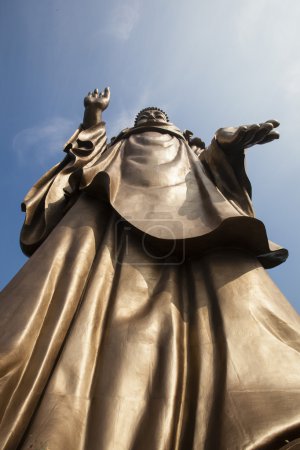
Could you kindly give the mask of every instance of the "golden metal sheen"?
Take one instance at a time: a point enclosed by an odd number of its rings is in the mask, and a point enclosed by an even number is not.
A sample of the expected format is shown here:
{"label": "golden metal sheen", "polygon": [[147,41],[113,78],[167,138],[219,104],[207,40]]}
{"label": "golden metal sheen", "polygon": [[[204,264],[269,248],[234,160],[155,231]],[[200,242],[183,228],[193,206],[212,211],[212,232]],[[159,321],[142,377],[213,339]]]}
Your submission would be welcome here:
{"label": "golden metal sheen", "polygon": [[244,168],[244,148],[278,139],[278,122],[273,119],[261,124],[219,129],[208,147],[188,130],[181,132],[160,108],[147,108],[138,115],[134,126],[124,130],[108,144],[102,114],[109,104],[110,92],[108,87],[101,93],[96,89],[86,96],[83,123],[66,144],[64,160],[48,171],[28,193],[22,206],[27,215],[21,233],[21,248],[31,258],[1,293],[0,312],[0,394],[0,449],[5,450],[213,450],[300,449],[300,318],[272,281],[265,270],[286,261],[287,250],[269,241],[263,223],[254,216],[251,199],[251,185]]}

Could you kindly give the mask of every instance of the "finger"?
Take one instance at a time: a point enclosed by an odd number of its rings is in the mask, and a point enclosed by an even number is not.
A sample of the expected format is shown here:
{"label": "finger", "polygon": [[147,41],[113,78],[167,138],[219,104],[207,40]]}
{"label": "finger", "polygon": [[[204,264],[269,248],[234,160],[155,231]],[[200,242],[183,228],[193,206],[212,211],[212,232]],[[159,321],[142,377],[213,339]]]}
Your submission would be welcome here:
{"label": "finger", "polygon": [[270,119],[272,120],[268,120],[264,123],[271,123],[273,126],[273,128],[277,128],[280,124],[281,123],[274,119]]}
{"label": "finger", "polygon": [[279,139],[280,135],[277,131],[273,130],[267,135],[266,135],[264,139],[257,143],[259,144],[259,145],[267,143],[277,139]]}
{"label": "finger", "polygon": [[88,96],[91,96],[92,94],[92,92],[90,90],[88,93]]}
{"label": "finger", "polygon": [[98,97],[98,89],[96,89],[98,88],[94,89],[93,94],[92,94],[94,97]]}
{"label": "finger", "polygon": [[263,123],[262,125],[261,123],[259,129],[253,137],[252,142],[247,143],[253,145],[260,143],[273,129],[273,125],[270,123]]}
{"label": "finger", "polygon": [[105,98],[110,98],[110,88],[108,87],[107,86],[104,90],[103,95]]}
{"label": "finger", "polygon": [[[238,137],[236,142],[242,147],[244,147],[248,145],[253,139],[253,138],[259,129],[261,127],[257,124],[252,124],[254,125],[248,125],[241,127],[239,127],[238,132]],[[242,128],[241,130],[239,129]]]}

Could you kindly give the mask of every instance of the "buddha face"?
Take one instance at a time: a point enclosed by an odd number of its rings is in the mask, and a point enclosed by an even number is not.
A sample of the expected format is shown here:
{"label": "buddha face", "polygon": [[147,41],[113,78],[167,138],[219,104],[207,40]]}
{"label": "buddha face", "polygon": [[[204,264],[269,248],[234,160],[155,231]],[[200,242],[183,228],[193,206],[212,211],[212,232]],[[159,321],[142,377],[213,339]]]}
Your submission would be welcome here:
{"label": "buddha face", "polygon": [[167,114],[160,110],[155,108],[148,108],[139,112],[136,118],[135,122],[135,126],[138,125],[142,125],[148,123],[164,123],[168,122],[168,119]]}

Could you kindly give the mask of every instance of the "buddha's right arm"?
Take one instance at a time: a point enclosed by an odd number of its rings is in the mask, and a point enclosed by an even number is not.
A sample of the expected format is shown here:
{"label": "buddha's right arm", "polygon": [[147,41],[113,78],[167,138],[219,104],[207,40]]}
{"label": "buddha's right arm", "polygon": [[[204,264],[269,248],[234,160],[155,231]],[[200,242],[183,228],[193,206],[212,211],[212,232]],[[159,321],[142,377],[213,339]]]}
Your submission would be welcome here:
{"label": "buddha's right arm", "polygon": [[106,135],[105,124],[102,120],[102,112],[108,107],[110,100],[110,90],[107,86],[104,91],[99,93],[98,89],[88,93],[84,100],[84,111],[83,122],[66,144],[64,150],[67,154],[63,161],[52,168],[29,191],[22,204],[22,210],[27,214],[21,231],[20,242],[23,252],[29,256],[33,253],[46,238],[74,203],[80,194],[80,185],[84,169],[92,165],[102,154],[106,148]]}
{"label": "buddha's right arm", "polygon": [[23,252],[29,256],[36,250],[67,212],[77,199],[80,194],[80,184],[84,168],[94,163],[99,158],[106,148],[106,136],[105,123],[101,122],[86,129],[80,126],[66,144],[65,148],[66,156],[63,161],[56,165],[40,178],[38,182],[32,187],[26,196],[22,204],[22,209],[26,214],[24,224],[21,231],[20,244]]}

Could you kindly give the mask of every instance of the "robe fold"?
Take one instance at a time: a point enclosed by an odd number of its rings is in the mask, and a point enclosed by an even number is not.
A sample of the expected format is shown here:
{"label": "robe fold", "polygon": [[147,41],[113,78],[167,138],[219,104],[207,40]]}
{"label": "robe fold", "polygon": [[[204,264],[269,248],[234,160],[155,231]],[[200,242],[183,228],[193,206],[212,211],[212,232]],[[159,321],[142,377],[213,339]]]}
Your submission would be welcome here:
{"label": "robe fold", "polygon": [[44,175],[29,192],[23,203],[26,218],[21,234],[21,249],[31,257],[0,295],[0,337],[0,445],[1,449],[98,450],[229,450],[279,449],[300,436],[300,319],[264,270],[286,260],[287,251],[268,240],[264,224],[254,217],[250,196],[251,190],[241,157],[231,162],[214,139],[209,149],[195,152],[175,126],[137,128],[125,131],[109,146],[106,141],[105,123],[86,130],[78,129],[66,145],[66,158]]}

